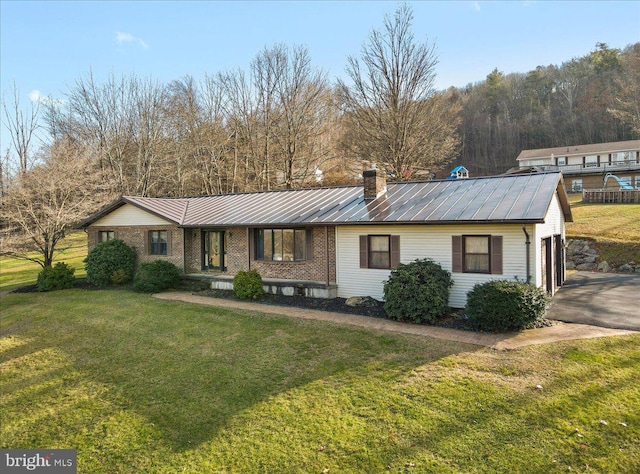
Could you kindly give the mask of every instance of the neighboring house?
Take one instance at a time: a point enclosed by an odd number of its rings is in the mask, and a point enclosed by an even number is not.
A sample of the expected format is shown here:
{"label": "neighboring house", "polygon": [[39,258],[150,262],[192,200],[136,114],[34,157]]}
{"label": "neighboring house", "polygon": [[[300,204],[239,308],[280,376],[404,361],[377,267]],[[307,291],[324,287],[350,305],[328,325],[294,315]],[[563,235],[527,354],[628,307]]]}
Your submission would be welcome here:
{"label": "neighboring house", "polygon": [[173,262],[187,274],[210,280],[215,288],[231,288],[233,275],[242,270],[257,269],[270,291],[321,297],[371,296],[380,300],[383,296],[383,282],[399,262],[408,263],[419,258],[431,258],[451,272],[454,283],[450,298],[451,307],[464,307],[468,290],[477,283],[495,279],[530,281],[552,293],[563,283],[565,276],[565,221],[571,221],[571,213],[560,172],[450,180],[386,183],[385,172],[378,170],[364,171],[364,185],[248,193],[184,198],[158,198],[124,197],[96,213],[80,225],[87,230],[89,249],[102,240],[119,237],[136,249],[140,261],[163,259]]}
{"label": "neighboring house", "polygon": [[[517,158],[519,168],[529,168],[533,167],[545,171],[562,171],[570,192],[580,192],[584,189],[602,189],[605,185],[605,176],[609,173],[614,174],[623,182],[640,190],[640,140],[626,141],[552,148],[527,150],[523,150]],[[613,180],[609,184],[613,184]]]}

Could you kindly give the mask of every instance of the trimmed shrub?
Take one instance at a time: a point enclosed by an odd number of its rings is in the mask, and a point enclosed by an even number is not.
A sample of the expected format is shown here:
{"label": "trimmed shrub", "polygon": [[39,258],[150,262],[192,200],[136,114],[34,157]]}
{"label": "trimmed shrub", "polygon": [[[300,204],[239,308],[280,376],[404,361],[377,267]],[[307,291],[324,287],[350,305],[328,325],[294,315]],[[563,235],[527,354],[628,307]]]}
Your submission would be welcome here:
{"label": "trimmed shrub", "polygon": [[173,263],[162,260],[156,260],[151,262],[147,262],[140,264],[133,280],[133,287],[135,291],[147,293],[155,293],[163,291],[178,285],[181,279],[180,271]]}
{"label": "trimmed shrub", "polygon": [[257,299],[264,294],[261,275],[255,270],[251,270],[249,271],[240,271],[234,276],[233,285],[233,289],[236,296],[243,299]]}
{"label": "trimmed shrub", "polygon": [[438,318],[444,315],[448,309],[449,292],[453,283],[450,272],[446,271],[438,264],[430,259],[418,259],[408,264],[401,264],[391,272],[389,278],[384,284],[385,303],[384,308],[390,319],[420,323],[434,324]]}
{"label": "trimmed shrub", "polygon": [[55,266],[43,268],[38,275],[37,280],[37,290],[43,292],[64,289],[73,287],[75,283],[75,269],[63,262],[59,262],[54,265]]}
{"label": "trimmed shrub", "polygon": [[87,275],[87,280],[90,284],[101,287],[105,287],[114,283],[114,275],[120,270],[118,274],[117,280],[122,284],[129,282],[134,277],[136,255],[135,251],[123,241],[118,239],[112,239],[107,241],[98,243],[88,254],[84,261]]}
{"label": "trimmed shrub", "polygon": [[130,281],[131,279],[125,270],[121,269],[117,269],[112,275],[111,278],[111,282],[115,285],[122,285]]}
{"label": "trimmed shrub", "polygon": [[550,299],[544,290],[533,285],[517,281],[496,280],[476,285],[467,293],[467,304],[465,310],[470,322],[475,328],[487,331],[502,332],[522,329],[544,316]]}

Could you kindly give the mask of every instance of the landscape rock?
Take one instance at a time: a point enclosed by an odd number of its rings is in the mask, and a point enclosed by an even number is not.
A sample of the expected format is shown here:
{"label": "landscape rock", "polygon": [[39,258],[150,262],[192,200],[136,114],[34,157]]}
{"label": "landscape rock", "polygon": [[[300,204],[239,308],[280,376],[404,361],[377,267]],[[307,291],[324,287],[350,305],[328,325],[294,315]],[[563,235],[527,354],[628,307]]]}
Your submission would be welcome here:
{"label": "landscape rock", "polygon": [[599,263],[597,269],[597,270],[603,272],[609,272],[611,271],[611,267],[607,261],[604,261]]}
{"label": "landscape rock", "polygon": [[596,270],[597,266],[595,263],[583,263],[575,266],[577,270],[590,271]]}
{"label": "landscape rock", "polygon": [[355,297],[350,297],[346,300],[345,304],[352,307],[374,307],[378,306],[378,301],[370,296],[353,296]]}
{"label": "landscape rock", "polygon": [[617,269],[618,272],[625,273],[632,273],[634,272],[634,268],[629,264],[622,264],[624,265],[620,265]]}

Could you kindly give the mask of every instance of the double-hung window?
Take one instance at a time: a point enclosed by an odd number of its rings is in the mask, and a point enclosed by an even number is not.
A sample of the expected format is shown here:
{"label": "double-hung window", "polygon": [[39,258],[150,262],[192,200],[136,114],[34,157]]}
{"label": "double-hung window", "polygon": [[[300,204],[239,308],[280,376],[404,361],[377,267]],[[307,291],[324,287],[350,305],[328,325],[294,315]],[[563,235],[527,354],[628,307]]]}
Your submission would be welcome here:
{"label": "double-hung window", "polygon": [[167,255],[167,230],[153,230],[149,232],[149,253],[153,255]]}
{"label": "double-hung window", "polygon": [[109,240],[113,240],[115,237],[115,231],[106,230],[104,231],[99,231],[98,234],[98,242],[104,242]]}
{"label": "double-hung window", "polygon": [[361,235],[359,244],[360,258],[360,268],[379,269],[394,269],[400,262],[400,236],[396,235]]}
{"label": "double-hung window", "polygon": [[455,273],[476,273],[499,274],[503,274],[503,265],[502,261],[503,257],[503,240],[502,236],[490,235],[463,235],[461,236],[452,236],[452,271]]}
{"label": "double-hung window", "polygon": [[384,269],[389,269],[391,260],[390,235],[368,235],[368,260],[369,268]]}
{"label": "double-hung window", "polygon": [[463,236],[463,252],[464,272],[473,273],[490,273],[490,236]]}

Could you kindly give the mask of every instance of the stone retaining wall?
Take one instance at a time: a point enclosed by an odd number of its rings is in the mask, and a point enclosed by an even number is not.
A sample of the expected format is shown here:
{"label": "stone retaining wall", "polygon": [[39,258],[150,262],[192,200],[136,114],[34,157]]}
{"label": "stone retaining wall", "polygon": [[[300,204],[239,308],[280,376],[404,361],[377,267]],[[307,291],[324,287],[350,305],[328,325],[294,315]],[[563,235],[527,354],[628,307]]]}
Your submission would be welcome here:
{"label": "stone retaining wall", "polygon": [[632,262],[615,267],[611,266],[607,261],[600,261],[600,257],[598,253],[594,248],[593,242],[587,240],[569,239],[567,242],[567,262],[566,266],[567,270],[597,271],[604,272],[627,273],[640,273],[640,266]]}

